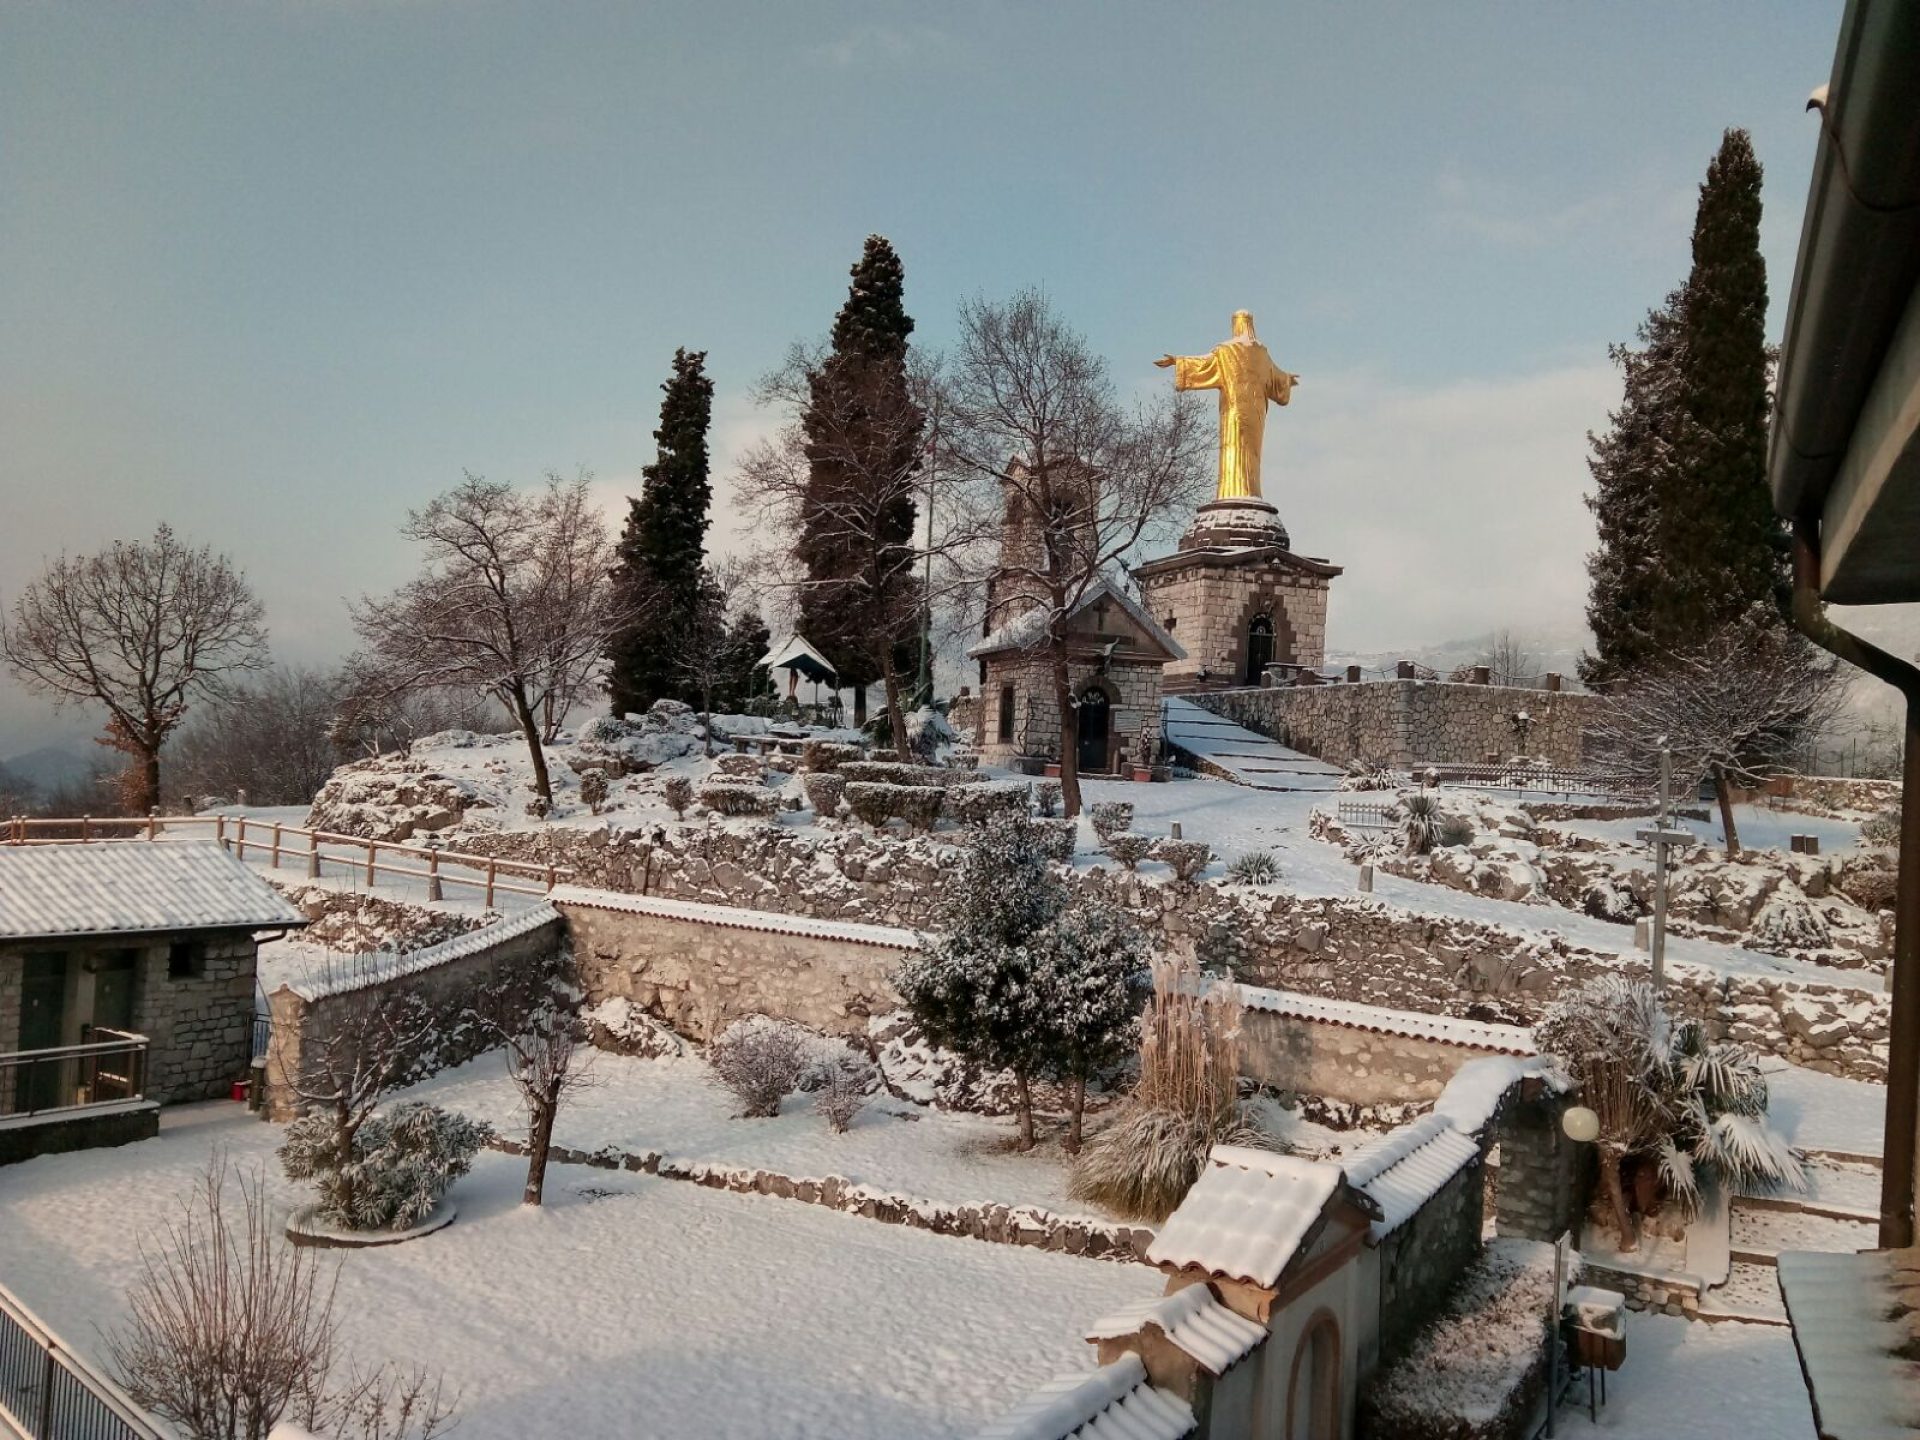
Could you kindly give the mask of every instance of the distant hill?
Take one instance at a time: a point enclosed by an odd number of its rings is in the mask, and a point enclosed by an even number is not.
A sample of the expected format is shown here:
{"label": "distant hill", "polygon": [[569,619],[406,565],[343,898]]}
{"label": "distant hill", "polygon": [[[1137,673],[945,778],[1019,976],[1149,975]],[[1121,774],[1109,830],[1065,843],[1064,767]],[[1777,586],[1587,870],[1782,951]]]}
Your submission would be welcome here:
{"label": "distant hill", "polygon": [[65,786],[77,786],[87,783],[94,774],[95,766],[90,760],[65,747],[48,745],[0,761],[0,767],[14,783],[42,794],[54,792]]}
{"label": "distant hill", "polygon": [[[1485,662],[1493,646],[1495,636],[1491,633],[1479,636],[1401,648],[1364,651],[1328,651],[1324,668],[1331,670],[1358,664],[1368,673],[1391,672],[1396,662],[1405,658],[1445,676],[1459,667]],[[1576,668],[1579,655],[1591,643],[1586,631],[1532,634],[1515,627],[1513,637],[1534,673],[1559,672],[1571,687],[1577,684]]]}

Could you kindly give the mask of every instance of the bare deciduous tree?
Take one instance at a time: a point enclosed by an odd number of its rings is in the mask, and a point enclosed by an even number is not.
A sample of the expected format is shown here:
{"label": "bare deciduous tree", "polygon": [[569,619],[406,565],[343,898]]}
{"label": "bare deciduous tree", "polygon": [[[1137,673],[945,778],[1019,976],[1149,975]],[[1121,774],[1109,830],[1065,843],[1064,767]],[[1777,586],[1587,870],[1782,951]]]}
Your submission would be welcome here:
{"label": "bare deciduous tree", "polygon": [[259,804],[288,805],[309,802],[339,761],[329,733],[338,708],[336,678],[311,669],[278,667],[253,682],[237,686],[197,711],[171,743],[169,795],[196,798],[212,795]]}
{"label": "bare deciduous tree", "polygon": [[578,1061],[586,1030],[579,1010],[582,997],[570,952],[562,951],[520,963],[484,987],[472,1011],[474,1020],[502,1042],[510,1076],[521,1096],[528,1118],[528,1170],[522,1203],[534,1206],[542,1205],[544,1179],[557,1115],[566,1095],[592,1083]]}
{"label": "bare deciduous tree", "polygon": [[1488,666],[1490,682],[1495,685],[1524,687],[1531,684],[1539,672],[1523,642],[1511,629],[1502,629],[1491,636],[1481,663]]}
{"label": "bare deciduous tree", "polygon": [[384,671],[372,657],[357,654],[345,663],[335,684],[338,698],[327,736],[333,748],[344,755],[376,756],[391,750],[406,753],[417,739],[445,730],[461,729],[483,734],[498,733],[510,719],[494,696],[443,688],[393,688],[394,677]]}
{"label": "bare deciduous tree", "polygon": [[183,1199],[178,1217],[164,1224],[158,1247],[140,1246],[141,1272],[129,1294],[127,1324],[107,1338],[108,1355],[121,1383],[135,1401],[198,1440],[264,1440],[283,1417],[330,1434],[369,1440],[427,1440],[449,1428],[456,1399],[426,1370],[403,1372],[387,1364],[366,1372],[349,1362],[344,1380],[334,1380],[339,1357],[334,1310],[338,1268],[323,1274],[319,1251],[288,1245],[280,1235],[259,1175],[238,1178],[243,1213],[237,1226],[229,1215],[229,1175],[224,1159],[215,1158]]}
{"label": "bare deciduous tree", "polygon": [[537,794],[550,803],[552,792],[543,746],[586,690],[619,619],[610,578],[612,550],[603,525],[588,503],[586,476],[567,483],[551,476],[543,490],[529,494],[471,476],[411,515],[402,533],[426,547],[423,572],[389,598],[361,600],[353,620],[369,653],[372,696],[428,689],[459,689],[492,695],[505,705],[528,743]]}
{"label": "bare deciduous tree", "polygon": [[1788,763],[1807,735],[1824,727],[1844,700],[1845,686],[1838,665],[1764,608],[1758,608],[1707,636],[1696,646],[1652,664],[1605,694],[1589,727],[1588,742],[1597,765],[1635,784],[1651,787],[1663,746],[1672,750],[1674,777],[1683,788],[1712,778],[1730,857],[1739,853],[1731,786],[1757,787]]}
{"label": "bare deciduous tree", "polygon": [[262,609],[243,576],[226,557],[181,543],[164,524],[149,542],[118,542],[90,557],[61,557],[16,597],[10,620],[0,622],[0,654],[21,683],[62,703],[99,703],[108,713],[101,742],[132,757],[125,797],[131,809],[144,810],[160,803],[160,752],[196,697],[222,693],[234,676],[268,664]]}
{"label": "bare deciduous tree", "polygon": [[995,562],[998,584],[1040,619],[1023,622],[1030,651],[1049,666],[1060,720],[1061,778],[1065,814],[1078,814],[1077,731],[1069,671],[1068,619],[1078,605],[1146,539],[1206,497],[1204,457],[1212,447],[1192,395],[1170,395],[1129,407],[1117,397],[1105,362],[1054,312],[1043,294],[1028,290],[1001,304],[975,298],[960,308],[960,335],[945,388],[942,455],[968,484],[976,538],[1001,517],[1021,526],[1030,543],[1001,553]]}

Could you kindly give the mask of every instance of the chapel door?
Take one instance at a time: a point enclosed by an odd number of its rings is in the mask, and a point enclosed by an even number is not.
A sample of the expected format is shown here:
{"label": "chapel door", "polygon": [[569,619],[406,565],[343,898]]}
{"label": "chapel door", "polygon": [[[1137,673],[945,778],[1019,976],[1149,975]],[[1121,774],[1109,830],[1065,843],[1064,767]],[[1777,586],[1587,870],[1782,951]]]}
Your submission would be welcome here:
{"label": "chapel door", "polygon": [[[65,1030],[68,957],[63,953],[30,954],[24,957],[18,1048],[23,1051],[47,1050],[66,1044]],[[15,1112],[29,1112],[69,1103],[64,1093],[70,1084],[72,1060],[26,1062],[17,1070],[11,1108]]]}
{"label": "chapel door", "polygon": [[1078,736],[1077,767],[1081,774],[1101,774],[1107,772],[1111,717],[1108,698],[1103,690],[1097,687],[1089,687],[1079,698],[1077,710],[1077,730]]}
{"label": "chapel door", "polygon": [[1248,686],[1259,686],[1267,667],[1274,658],[1274,629],[1271,617],[1262,615],[1254,618],[1249,627],[1246,649],[1246,666],[1243,683]]}

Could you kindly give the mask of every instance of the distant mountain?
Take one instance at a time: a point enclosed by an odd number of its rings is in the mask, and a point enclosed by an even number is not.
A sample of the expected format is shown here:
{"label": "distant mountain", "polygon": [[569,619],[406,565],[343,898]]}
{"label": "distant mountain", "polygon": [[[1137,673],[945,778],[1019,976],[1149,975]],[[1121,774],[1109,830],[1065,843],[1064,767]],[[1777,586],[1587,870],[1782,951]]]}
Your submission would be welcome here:
{"label": "distant mountain", "polygon": [[48,745],[0,761],[0,765],[13,782],[45,795],[58,790],[65,786],[79,786],[89,781],[96,770],[92,762],[71,750],[60,746]]}
{"label": "distant mountain", "polygon": [[[1391,674],[1397,661],[1410,660],[1445,677],[1459,667],[1485,663],[1494,647],[1495,634],[1491,632],[1479,636],[1407,647],[1367,651],[1328,651],[1324,668],[1331,670],[1358,664],[1367,675]],[[1591,642],[1587,631],[1530,633],[1515,626],[1511,639],[1525,658],[1526,667],[1537,674],[1559,672],[1570,686],[1577,685],[1576,669],[1579,656]]]}

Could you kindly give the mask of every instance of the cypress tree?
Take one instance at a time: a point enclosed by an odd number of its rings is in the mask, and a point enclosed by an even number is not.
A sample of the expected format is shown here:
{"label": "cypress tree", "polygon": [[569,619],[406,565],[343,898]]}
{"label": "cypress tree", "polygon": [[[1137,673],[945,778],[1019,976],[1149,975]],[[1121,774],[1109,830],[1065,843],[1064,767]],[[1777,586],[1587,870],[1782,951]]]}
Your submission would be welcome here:
{"label": "cypress tree", "polygon": [[864,687],[884,679],[890,707],[899,712],[899,674],[912,666],[919,588],[913,580],[914,484],[921,449],[922,417],[911,396],[906,369],[908,339],[915,325],[904,309],[904,267],[889,241],[873,234],[851,272],[850,292],[833,325],[828,357],[809,377],[810,401],[801,420],[810,472],[796,553],[807,575],[799,607],[800,630],[856,689],[856,721],[864,720]]}
{"label": "cypress tree", "polygon": [[617,602],[630,617],[608,645],[610,708],[615,715],[646,710],[659,698],[686,698],[687,685],[679,673],[676,647],[686,631],[688,610],[699,593],[711,493],[707,439],[714,387],[704,372],[705,352],[675,352],[672,374],[664,384],[655,462],[643,469],[642,495],[631,498],[613,573]]}
{"label": "cypress tree", "polygon": [[1682,293],[1675,291],[1661,308],[1651,311],[1639,329],[1637,346],[1614,345],[1608,353],[1623,374],[1623,399],[1605,435],[1588,435],[1593,452],[1588,464],[1596,489],[1585,501],[1595,517],[1599,546],[1588,558],[1590,589],[1587,617],[1596,642],[1594,652],[1580,657],[1579,674],[1586,684],[1599,687],[1631,673],[1660,652],[1653,628],[1664,576],[1659,533],[1659,495],[1669,489],[1687,419],[1681,396]]}
{"label": "cypress tree", "polygon": [[1762,171],[1746,131],[1729,129],[1701,187],[1682,320],[1681,393],[1689,422],[1680,442],[1679,462],[1659,498],[1660,546],[1671,577],[1661,596],[1655,627],[1666,649],[1682,648],[1761,603],[1783,611],[1789,591],[1787,531],[1773,509],[1765,474],[1771,356],[1765,338],[1767,279],[1759,247]]}

